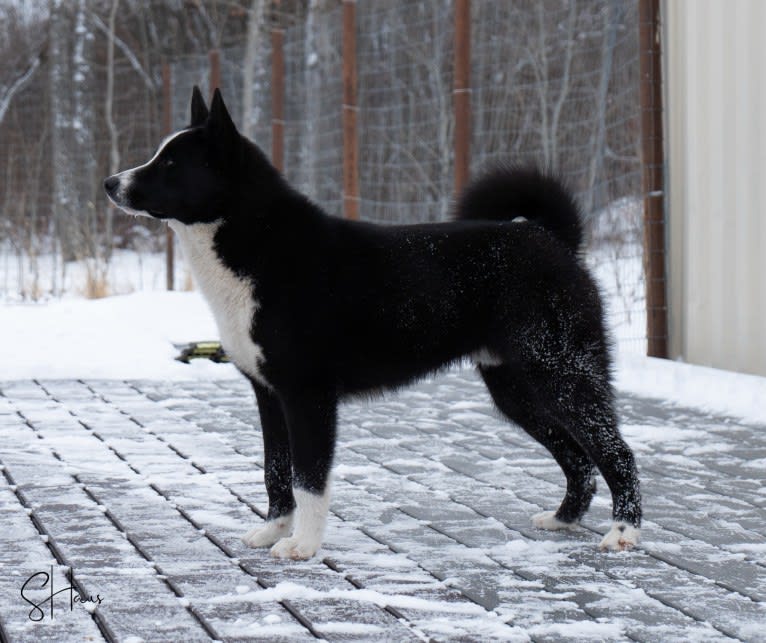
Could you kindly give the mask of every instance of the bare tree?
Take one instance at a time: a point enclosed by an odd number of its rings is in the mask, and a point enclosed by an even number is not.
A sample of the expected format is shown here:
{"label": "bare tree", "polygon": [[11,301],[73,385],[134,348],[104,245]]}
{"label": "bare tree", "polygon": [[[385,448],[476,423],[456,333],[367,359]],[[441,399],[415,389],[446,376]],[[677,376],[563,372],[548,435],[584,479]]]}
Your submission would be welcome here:
{"label": "bare tree", "polygon": [[[107,73],[105,99],[105,114],[107,127],[109,134],[109,176],[114,174],[120,169],[119,134],[114,119],[113,109],[114,97],[114,71],[115,28],[117,12],[119,7],[119,0],[113,0],[109,16],[107,39]],[[111,253],[113,234],[113,218],[114,212],[111,204],[107,204],[105,216],[106,220],[106,257],[108,262]]]}
{"label": "bare tree", "polygon": [[28,83],[40,66],[42,55],[41,51],[29,64],[27,68],[22,70],[20,74],[14,79],[10,83],[3,91],[0,97],[0,122],[2,122],[15,95],[24,88],[24,86]]}
{"label": "bare tree", "polygon": [[252,0],[248,13],[247,24],[247,33],[242,72],[242,117],[241,121],[242,131],[247,137],[252,137],[253,119],[254,78],[259,58],[259,54],[262,48],[263,28],[266,0]]}
{"label": "bare tree", "polygon": [[51,0],[49,28],[50,55],[49,76],[50,87],[49,94],[51,105],[50,112],[52,121],[51,128],[52,193],[53,208],[52,213],[55,224],[55,233],[65,261],[74,260],[76,256],[73,236],[74,232],[70,216],[73,203],[71,173],[71,160],[69,154],[69,142],[66,136],[71,127],[70,116],[72,112],[71,103],[71,71],[69,50],[70,36],[74,30],[71,11],[61,0]]}
{"label": "bare tree", "polygon": [[[4,119],[13,100],[29,83],[39,71],[46,53],[47,41],[44,30],[36,29],[36,23],[27,22],[14,5],[3,6],[3,19],[0,25],[0,50],[3,54],[3,61],[0,67],[0,125]],[[48,20],[44,7],[35,7],[37,19],[41,22]]]}
{"label": "bare tree", "polygon": [[310,0],[305,13],[303,39],[303,55],[302,83],[300,100],[305,114],[301,139],[300,160],[303,170],[302,174],[304,189],[314,197],[320,193],[320,181],[321,165],[315,160],[321,158],[323,102],[321,99],[322,91],[331,81],[330,74],[336,72],[341,62],[339,51],[340,42],[334,41],[333,24],[327,17],[328,12],[332,7],[332,3],[325,0]]}
{"label": "bare tree", "polygon": [[592,212],[596,198],[595,191],[597,182],[602,173],[605,153],[605,135],[607,95],[612,73],[612,65],[616,40],[617,27],[620,23],[621,6],[618,0],[608,0],[604,13],[603,35],[601,53],[601,63],[598,84],[594,98],[595,114],[593,118],[594,126],[594,134],[592,139],[588,172],[588,184],[584,206],[586,214]]}
{"label": "bare tree", "polygon": [[571,71],[575,39],[575,28],[577,12],[577,0],[570,0],[566,26],[563,36],[565,44],[565,50],[562,65],[562,76],[558,93],[555,100],[551,117],[551,133],[550,138],[552,167],[559,168],[559,153],[558,149],[559,135],[559,122],[565,102],[571,87]]}

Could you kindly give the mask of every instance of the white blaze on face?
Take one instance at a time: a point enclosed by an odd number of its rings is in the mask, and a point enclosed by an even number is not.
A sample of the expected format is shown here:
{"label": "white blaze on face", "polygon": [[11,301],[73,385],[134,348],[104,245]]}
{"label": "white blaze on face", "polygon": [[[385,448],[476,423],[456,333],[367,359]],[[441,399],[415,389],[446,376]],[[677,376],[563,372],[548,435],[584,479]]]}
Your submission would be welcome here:
{"label": "white blaze on face", "polygon": [[170,142],[188,130],[184,129],[168,136],[161,143],[159,147],[151,159],[147,162],[137,167],[126,170],[115,175],[119,182],[118,187],[113,197],[109,196],[110,200],[118,207],[127,213],[136,216],[141,216],[152,217],[149,213],[143,210],[137,210],[131,207],[127,200],[127,194],[135,178],[135,174],[139,171],[149,166],[155,161]]}

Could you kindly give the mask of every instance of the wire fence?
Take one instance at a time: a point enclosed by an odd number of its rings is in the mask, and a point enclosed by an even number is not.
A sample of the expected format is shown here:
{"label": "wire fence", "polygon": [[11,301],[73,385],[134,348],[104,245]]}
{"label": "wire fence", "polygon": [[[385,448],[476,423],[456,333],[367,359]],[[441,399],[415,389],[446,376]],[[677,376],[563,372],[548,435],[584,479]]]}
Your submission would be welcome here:
{"label": "wire fence", "polygon": [[343,141],[341,115],[343,101],[341,49],[342,43],[342,8],[339,3],[327,4],[323,11],[314,11],[303,21],[286,29],[284,35],[285,75],[284,79],[285,103],[284,117],[285,125],[285,175],[299,188],[333,214],[341,214],[343,195],[342,181],[343,165]]}
{"label": "wire fence", "polygon": [[448,215],[453,189],[453,142],[454,120],[452,105],[453,18],[452,7],[442,2],[419,3],[410,11],[402,11],[401,7],[386,3],[364,2],[357,4],[359,35],[357,46],[359,77],[360,188],[362,217],[373,221],[402,223],[444,220]]}
{"label": "wire fence", "polygon": [[[544,0],[539,2],[472,0],[470,28],[470,164],[472,175],[493,162],[532,162],[558,173],[577,193],[587,224],[587,258],[608,296],[611,323],[622,346],[640,353],[646,350],[641,143],[640,133],[638,0]],[[161,139],[163,101],[170,101],[172,128],[186,126],[192,85],[210,86],[211,58],[206,50],[195,54],[167,52],[132,61],[128,49],[115,49],[113,105],[107,106],[99,80],[106,72],[103,51],[93,44],[70,58],[92,57],[68,70],[70,84],[50,63],[18,92],[0,124],[0,167],[5,168],[0,190],[0,296],[7,300],[58,296],[68,290],[67,273],[75,259],[93,262],[108,281],[115,249],[161,252],[164,239],[157,224],[115,216],[103,198],[100,183],[110,170],[110,150],[116,148],[121,168],[144,162]],[[442,221],[449,217],[454,195],[455,142],[454,81],[455,31],[454,0],[357,0],[356,5],[356,115],[359,210],[361,219],[385,224]],[[343,1],[313,0],[283,14],[263,13],[252,70],[246,67],[245,28],[218,49],[219,82],[234,119],[268,154],[283,131],[284,171],[289,180],[334,215],[344,215],[344,105]],[[284,113],[274,113],[274,30],[282,35]],[[163,64],[171,77],[169,96],[161,81]],[[108,109],[116,125],[116,140],[107,127]]]}

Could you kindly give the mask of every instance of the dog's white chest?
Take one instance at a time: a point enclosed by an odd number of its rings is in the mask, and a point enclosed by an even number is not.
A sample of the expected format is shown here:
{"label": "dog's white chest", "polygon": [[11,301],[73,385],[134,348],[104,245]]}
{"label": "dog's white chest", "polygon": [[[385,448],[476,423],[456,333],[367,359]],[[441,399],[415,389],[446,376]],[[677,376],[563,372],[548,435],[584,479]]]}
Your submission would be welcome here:
{"label": "dog's white chest", "polygon": [[176,233],[195,280],[211,308],[217,324],[222,345],[227,354],[237,367],[261,383],[267,384],[260,371],[264,358],[261,347],[252,341],[251,332],[258,306],[255,296],[253,283],[236,275],[221,262],[213,246],[213,240],[220,223],[186,225],[173,221],[170,225]]}

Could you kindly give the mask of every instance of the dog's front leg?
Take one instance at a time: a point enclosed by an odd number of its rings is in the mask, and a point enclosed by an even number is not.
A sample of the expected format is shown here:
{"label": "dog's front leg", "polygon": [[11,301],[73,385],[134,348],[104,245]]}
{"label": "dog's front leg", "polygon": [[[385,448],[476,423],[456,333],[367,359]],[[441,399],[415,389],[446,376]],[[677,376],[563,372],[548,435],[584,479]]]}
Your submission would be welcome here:
{"label": "dog's front leg", "polygon": [[265,483],[269,499],[267,522],[252,529],[243,538],[243,542],[250,547],[269,547],[284,537],[290,535],[293,523],[295,504],[292,489],[292,476],[290,451],[287,427],[280,400],[266,388],[251,379],[258,405],[262,429],[265,455],[264,470]]}
{"label": "dog's front leg", "polygon": [[287,395],[282,399],[287,422],[293,471],[293,494],[296,503],[293,534],[278,541],[271,550],[271,555],[278,558],[307,559],[314,555],[321,545],[329,509],[330,493],[329,479],[333,456],[336,431],[337,398],[334,394],[314,390],[296,395]]}

